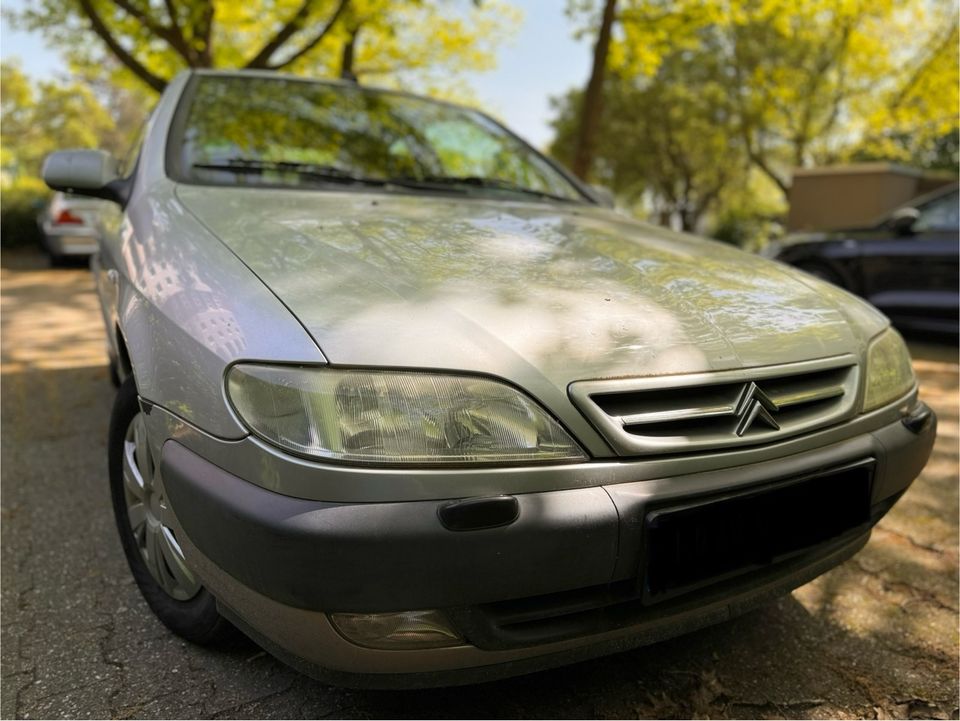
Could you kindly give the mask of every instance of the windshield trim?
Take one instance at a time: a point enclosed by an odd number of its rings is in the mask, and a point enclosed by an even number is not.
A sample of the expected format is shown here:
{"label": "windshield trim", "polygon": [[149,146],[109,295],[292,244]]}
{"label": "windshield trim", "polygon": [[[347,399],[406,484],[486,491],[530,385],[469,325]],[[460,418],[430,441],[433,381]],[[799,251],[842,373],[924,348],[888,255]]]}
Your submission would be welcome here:
{"label": "windshield trim", "polygon": [[[178,184],[209,187],[229,187],[219,183],[200,180],[190,176],[182,167],[179,150],[174,144],[174,138],[182,138],[188,115],[199,84],[203,78],[256,78],[266,80],[292,81],[337,87],[344,86],[343,81],[308,78],[279,73],[263,74],[259,73],[190,71],[190,76],[178,99],[164,142],[164,172],[168,179]],[[526,202],[554,205],[571,204],[601,205],[589,191],[585,183],[551,157],[541,152],[496,119],[479,109],[404,91],[368,86],[356,86],[365,92],[405,97],[476,113],[496,126],[522,147],[535,155],[561,176],[581,196],[563,201],[532,195],[516,194],[516,198]],[[295,186],[280,184],[260,184],[246,187],[282,188],[299,191],[322,192],[354,192],[359,191],[367,193],[425,195],[451,195],[443,191],[405,189],[402,193],[397,188],[368,186],[360,187],[342,184],[317,182],[315,186]],[[499,195],[478,192],[460,194],[461,198],[489,200]]]}

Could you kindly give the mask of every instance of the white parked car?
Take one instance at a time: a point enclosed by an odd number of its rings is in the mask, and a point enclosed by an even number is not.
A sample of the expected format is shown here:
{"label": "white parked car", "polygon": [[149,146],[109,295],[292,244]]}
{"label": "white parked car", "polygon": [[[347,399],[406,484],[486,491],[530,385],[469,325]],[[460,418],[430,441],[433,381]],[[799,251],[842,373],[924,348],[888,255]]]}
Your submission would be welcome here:
{"label": "white parked car", "polygon": [[90,256],[96,252],[101,234],[100,225],[101,214],[104,208],[111,205],[108,201],[60,192],[56,192],[37,218],[43,237],[42,243],[52,265],[58,265],[67,257]]}

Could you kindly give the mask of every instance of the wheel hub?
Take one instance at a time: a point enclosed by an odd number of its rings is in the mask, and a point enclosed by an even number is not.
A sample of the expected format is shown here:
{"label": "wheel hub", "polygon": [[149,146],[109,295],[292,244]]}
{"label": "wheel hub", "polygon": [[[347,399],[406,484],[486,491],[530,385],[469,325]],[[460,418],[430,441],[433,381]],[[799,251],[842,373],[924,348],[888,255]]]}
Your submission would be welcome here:
{"label": "wheel hub", "polygon": [[172,530],[163,523],[167,509],[160,479],[147,438],[145,420],[139,412],[131,421],[125,435],[123,465],[124,493],[128,518],[135,541],[142,557],[152,577],[168,595],[178,600],[188,600],[199,592],[201,585],[187,566],[183,552]]}

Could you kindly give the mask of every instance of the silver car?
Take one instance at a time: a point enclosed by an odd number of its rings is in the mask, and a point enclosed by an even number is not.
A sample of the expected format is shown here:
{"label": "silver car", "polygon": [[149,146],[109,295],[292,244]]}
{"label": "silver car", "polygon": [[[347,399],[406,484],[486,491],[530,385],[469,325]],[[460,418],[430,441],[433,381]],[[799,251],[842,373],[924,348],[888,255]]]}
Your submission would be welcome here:
{"label": "silver car", "polygon": [[51,265],[61,265],[67,258],[89,256],[97,252],[100,234],[99,223],[101,214],[108,205],[107,201],[72,195],[56,191],[37,217],[37,222],[41,232],[43,248],[49,257]]}
{"label": "silver car", "polygon": [[908,351],[883,315],[852,295],[802,272],[712,242],[637,222],[602,206],[597,195],[493,120],[474,110],[397,92],[255,72],[196,71],[171,81],[146,127],[138,161],[128,174],[98,150],[52,154],[44,168],[49,186],[115,201],[93,266],[120,387],[110,424],[109,473],[117,526],[133,575],[153,611],[173,632],[198,643],[216,642],[235,625],[277,656],[321,679],[350,686],[442,685],[518,674],[626,649],[716,623],[808,581],[852,556],[925,465],[935,436],[935,415],[919,400]]}

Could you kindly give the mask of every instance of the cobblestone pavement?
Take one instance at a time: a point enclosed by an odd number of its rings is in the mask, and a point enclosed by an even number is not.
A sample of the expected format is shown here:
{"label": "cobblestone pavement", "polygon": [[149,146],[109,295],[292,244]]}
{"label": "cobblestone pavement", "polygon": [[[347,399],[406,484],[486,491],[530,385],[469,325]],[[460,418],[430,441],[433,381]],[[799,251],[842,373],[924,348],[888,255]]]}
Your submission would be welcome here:
{"label": "cobblestone pavement", "polygon": [[934,457],[919,480],[878,528],[867,548],[846,564],[775,603],[725,624],[643,649],[548,672],[480,686],[433,691],[381,692],[336,690],[297,674],[247,641],[222,651],[199,649],[174,638],[151,615],[132,582],[116,540],[109,506],[104,455],[108,413],[113,395],[104,361],[104,339],[90,277],[84,268],[50,270],[32,253],[6,253],[2,265],[2,582],[2,717],[271,717],[560,717],[958,718],[958,364],[950,346],[915,346],[923,397],[937,409],[941,426]]}

